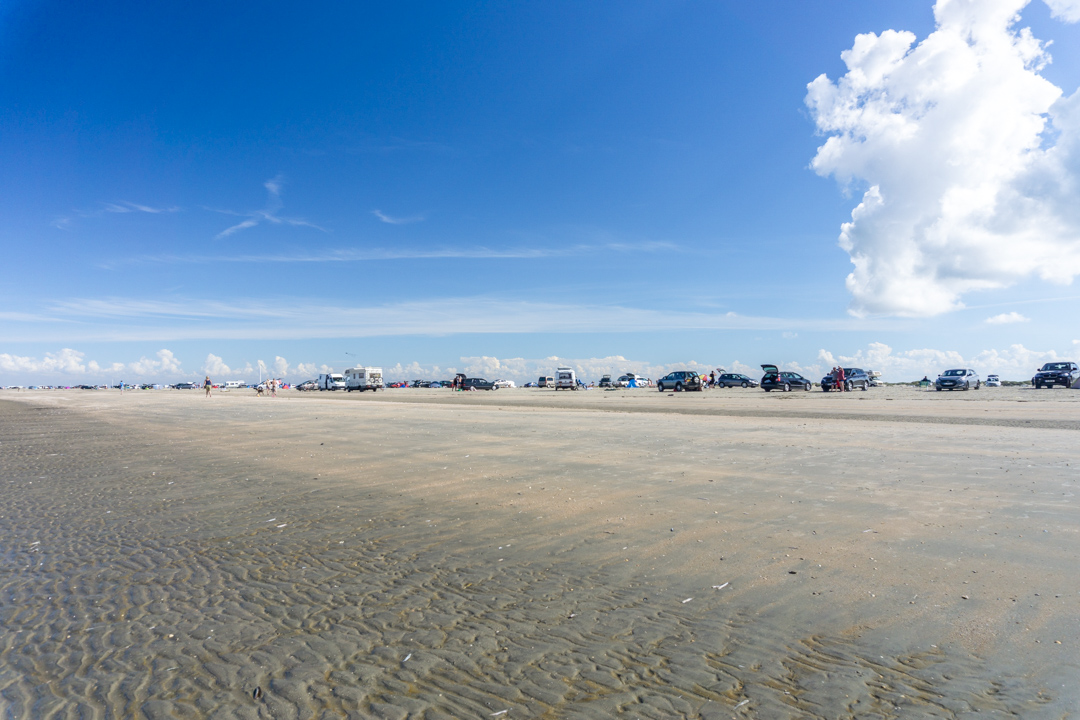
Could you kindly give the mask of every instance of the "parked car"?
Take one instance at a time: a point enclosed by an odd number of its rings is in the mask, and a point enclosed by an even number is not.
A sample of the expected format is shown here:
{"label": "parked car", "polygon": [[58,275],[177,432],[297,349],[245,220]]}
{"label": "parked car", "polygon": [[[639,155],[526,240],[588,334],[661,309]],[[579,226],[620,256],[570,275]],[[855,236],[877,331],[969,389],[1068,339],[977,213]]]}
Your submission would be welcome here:
{"label": "parked car", "polygon": [[660,392],[667,390],[673,390],[677,392],[686,391],[702,391],[704,386],[700,375],[694,371],[675,371],[665,376],[657,381],[657,386]]}
{"label": "parked car", "polygon": [[499,388],[516,388],[514,381],[502,379],[499,379],[494,381],[495,386]]}
{"label": "parked car", "polygon": [[576,374],[574,369],[569,367],[558,367],[556,373],[555,390],[565,389],[578,390]]}
{"label": "parked car", "polygon": [[733,373],[723,373],[716,378],[716,386],[722,388],[737,387],[735,386],[746,388],[755,387],[759,387],[759,382],[750,378],[746,375]]}
{"label": "parked car", "polygon": [[767,392],[776,389],[786,392],[799,388],[810,392],[813,382],[797,373],[788,371],[780,371],[776,365],[768,364],[762,364],[762,368],[765,374],[760,382],[760,387]]}
{"label": "parked car", "polygon": [[[856,388],[861,388],[864,392],[873,384],[869,374],[865,371],[859,368],[843,368],[845,380],[845,390],[850,391]],[[836,379],[831,373],[822,378],[821,383],[822,391],[827,392],[839,388]]]}
{"label": "parked car", "polygon": [[632,372],[620,376],[614,384],[618,387],[645,387],[649,385],[649,379],[639,376]]}
{"label": "parked car", "polygon": [[524,388],[529,388],[538,387],[540,386],[536,383],[534,382],[530,382],[523,385]]}
{"label": "parked car", "polygon": [[463,382],[463,388],[467,390],[469,389],[484,390],[494,390],[499,389],[495,383],[482,378],[466,378]]}
{"label": "parked car", "polygon": [[1080,377],[1080,370],[1075,362],[1068,361],[1062,362],[1046,362],[1032,379],[1033,386],[1038,389],[1044,386],[1052,387],[1056,384],[1060,384],[1067,388],[1072,387]]}
{"label": "parked car", "polygon": [[555,382],[554,377],[548,376],[543,376],[538,379],[537,387],[555,387]]}
{"label": "parked car", "polygon": [[981,386],[981,382],[976,372],[971,369],[950,369],[941,374],[935,381],[935,391],[963,389],[965,391],[973,388],[978,390]]}
{"label": "parked car", "polygon": [[987,375],[986,386],[989,387],[1001,387],[1001,382],[999,376],[995,374]]}
{"label": "parked car", "polygon": [[174,388],[179,390],[184,389],[195,389],[200,386],[193,382],[188,382],[187,381],[183,382],[175,383]]}
{"label": "parked car", "polygon": [[598,384],[599,387],[613,387],[613,382],[610,375],[603,375],[601,379]]}
{"label": "parked car", "polygon": [[295,389],[299,391],[314,391],[318,389],[318,384],[316,380],[308,380],[297,385]]}

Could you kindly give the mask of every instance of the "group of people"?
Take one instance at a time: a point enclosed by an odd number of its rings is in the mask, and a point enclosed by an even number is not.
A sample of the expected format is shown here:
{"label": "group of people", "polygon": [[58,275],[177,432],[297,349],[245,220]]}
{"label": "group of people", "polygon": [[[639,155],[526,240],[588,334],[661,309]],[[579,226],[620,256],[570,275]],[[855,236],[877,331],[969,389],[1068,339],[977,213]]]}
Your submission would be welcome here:
{"label": "group of people", "polygon": [[282,381],[278,379],[269,379],[256,386],[257,394],[258,396],[262,396],[267,393],[272,397],[277,397],[277,391],[282,385]]}
{"label": "group of people", "polygon": [[[269,379],[259,383],[256,387],[257,395],[261,397],[265,394],[269,394],[272,398],[277,396],[277,390],[283,387],[283,382],[279,379]],[[212,392],[213,384],[209,376],[206,376],[203,385],[206,397],[212,397]]]}
{"label": "group of people", "polygon": [[834,388],[841,392],[848,391],[844,370],[841,366],[836,366],[830,371],[830,375],[833,379],[833,384]]}

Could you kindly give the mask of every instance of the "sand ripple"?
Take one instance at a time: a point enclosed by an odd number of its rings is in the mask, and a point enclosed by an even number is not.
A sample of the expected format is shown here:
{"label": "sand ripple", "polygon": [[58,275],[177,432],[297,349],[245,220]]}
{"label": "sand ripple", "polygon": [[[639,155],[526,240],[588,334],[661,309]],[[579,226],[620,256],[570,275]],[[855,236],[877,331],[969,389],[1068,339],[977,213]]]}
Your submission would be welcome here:
{"label": "sand ripple", "polygon": [[[0,707],[9,718],[211,717],[262,718],[363,717],[391,718],[536,717],[559,718],[900,717],[1037,717],[1050,699],[1022,683],[985,677],[978,657],[939,650],[883,656],[853,635],[797,635],[756,608],[740,606],[725,589],[648,585],[615,563],[592,565],[512,547],[492,547],[490,519],[461,514],[432,526],[404,501],[371,494],[362,506],[338,506],[297,491],[288,481],[214,467],[203,450],[172,459],[161,456],[142,439],[91,426],[74,412],[6,406],[0,414],[3,505],[0,574]],[[209,471],[222,492],[204,491]],[[185,489],[198,480],[200,492]]]}

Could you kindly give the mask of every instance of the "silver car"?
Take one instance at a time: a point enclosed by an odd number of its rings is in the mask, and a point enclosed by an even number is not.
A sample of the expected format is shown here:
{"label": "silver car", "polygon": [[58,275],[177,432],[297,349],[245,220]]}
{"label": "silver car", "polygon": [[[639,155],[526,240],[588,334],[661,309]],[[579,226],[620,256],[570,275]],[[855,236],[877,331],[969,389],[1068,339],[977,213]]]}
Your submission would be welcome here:
{"label": "silver car", "polygon": [[941,374],[935,382],[935,391],[963,389],[961,390],[978,389],[982,386],[979,376],[971,369],[950,369]]}

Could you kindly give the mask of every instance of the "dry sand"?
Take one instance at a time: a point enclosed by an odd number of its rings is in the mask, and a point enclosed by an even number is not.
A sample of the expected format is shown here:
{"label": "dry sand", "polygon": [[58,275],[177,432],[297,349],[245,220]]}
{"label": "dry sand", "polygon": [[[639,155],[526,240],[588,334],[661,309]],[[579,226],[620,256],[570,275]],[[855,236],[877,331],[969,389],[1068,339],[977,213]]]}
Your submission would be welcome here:
{"label": "dry sand", "polygon": [[770,718],[1071,717],[1080,705],[1080,583],[1078,579],[1080,391],[1005,388],[953,394],[881,387],[866,393],[771,393],[735,389],[676,395],[643,390],[568,392],[519,390],[485,393],[403,390],[375,394],[287,393],[273,400],[240,390],[204,398],[201,391],[0,393],[0,538],[0,713],[5,717]]}

